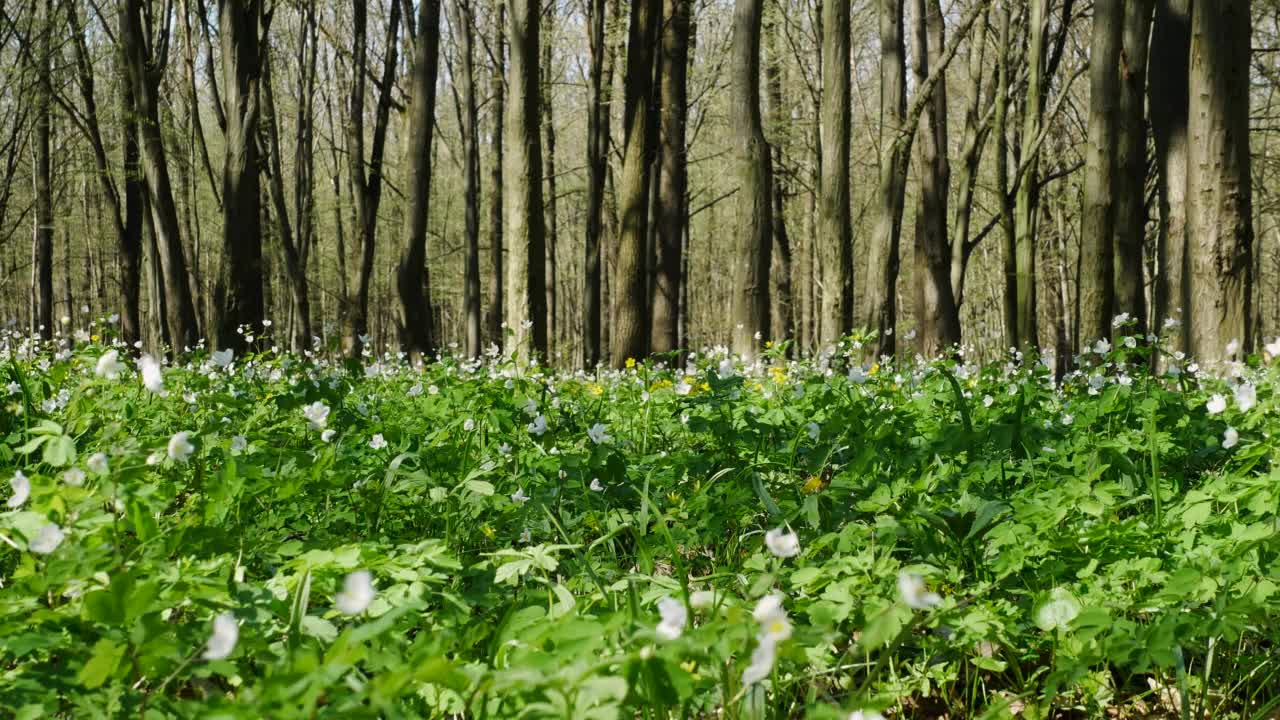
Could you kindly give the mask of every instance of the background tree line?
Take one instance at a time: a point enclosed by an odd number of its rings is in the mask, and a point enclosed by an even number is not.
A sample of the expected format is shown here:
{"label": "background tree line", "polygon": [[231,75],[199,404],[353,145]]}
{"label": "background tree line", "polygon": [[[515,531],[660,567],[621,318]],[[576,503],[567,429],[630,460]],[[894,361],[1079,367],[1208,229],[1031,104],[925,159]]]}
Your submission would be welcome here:
{"label": "background tree line", "polygon": [[1061,358],[1112,335],[1112,318],[1127,313],[1144,333],[1179,325],[1178,347],[1208,361],[1223,359],[1232,340],[1245,351],[1280,327],[1275,91],[1280,85],[1280,2],[1269,0],[522,0],[0,0],[0,315],[47,336],[86,313],[119,312],[120,333],[153,349],[190,347],[201,337],[220,347],[245,348],[269,318],[276,341],[303,350],[320,337],[356,354],[367,344],[428,354],[445,347],[474,356],[494,342],[569,368],[717,343],[751,355],[771,339],[794,339],[793,353],[811,355],[857,327],[879,331],[867,354],[939,353],[961,341],[988,359],[1011,347],[1052,349]]}

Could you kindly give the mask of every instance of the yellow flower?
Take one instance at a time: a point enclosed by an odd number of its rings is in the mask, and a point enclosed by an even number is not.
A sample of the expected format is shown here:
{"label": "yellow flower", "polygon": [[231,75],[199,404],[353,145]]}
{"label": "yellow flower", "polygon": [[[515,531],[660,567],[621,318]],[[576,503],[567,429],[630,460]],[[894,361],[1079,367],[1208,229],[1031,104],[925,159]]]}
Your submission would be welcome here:
{"label": "yellow flower", "polygon": [[766,341],[764,345],[765,349],[771,349],[773,346],[773,341]]}
{"label": "yellow flower", "polygon": [[636,366],[636,362],[635,358],[630,357],[625,360],[625,367],[628,369],[634,369]]}
{"label": "yellow flower", "polygon": [[697,390],[700,392],[706,392],[710,391],[710,387],[708,383],[704,382],[697,386]]}
{"label": "yellow flower", "polygon": [[92,335],[91,334],[91,338],[92,342],[99,342],[100,338],[100,336],[96,334]]}
{"label": "yellow flower", "polygon": [[781,384],[786,383],[787,375],[785,368],[774,366],[769,368],[768,373],[776,383]]}
{"label": "yellow flower", "polygon": [[654,383],[649,390],[654,391],[665,389],[673,386],[672,381],[668,379],[663,378]]}
{"label": "yellow flower", "polygon": [[588,388],[589,393],[593,396],[598,397],[603,394],[603,387],[598,384],[591,384]]}
{"label": "yellow flower", "polygon": [[484,524],[481,528],[483,534],[488,538],[492,540],[496,537],[496,532],[488,524]]}
{"label": "yellow flower", "polygon": [[818,475],[813,475],[806,480],[802,487],[802,492],[805,494],[813,494],[823,489],[824,485],[822,477]]}
{"label": "yellow flower", "polygon": [[879,363],[874,363],[871,367],[868,372],[869,375],[873,375],[877,373],[880,368]]}

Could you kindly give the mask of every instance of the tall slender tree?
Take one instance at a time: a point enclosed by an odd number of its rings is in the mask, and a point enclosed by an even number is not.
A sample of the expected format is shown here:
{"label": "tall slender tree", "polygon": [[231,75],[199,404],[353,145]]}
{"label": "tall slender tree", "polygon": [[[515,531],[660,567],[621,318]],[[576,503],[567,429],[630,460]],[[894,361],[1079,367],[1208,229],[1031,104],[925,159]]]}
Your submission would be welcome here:
{"label": "tall slender tree", "polygon": [[39,4],[40,21],[35,30],[32,72],[36,80],[36,100],[34,138],[34,174],[35,226],[33,236],[33,297],[34,301],[33,328],[42,339],[51,339],[54,329],[54,287],[53,283],[54,241],[54,219],[51,152],[53,87],[51,79],[53,19],[52,0],[41,0]]}
{"label": "tall slender tree", "polygon": [[[1188,163],[1188,145],[1191,0],[1157,0],[1150,48],[1150,66],[1159,70],[1150,74],[1148,88],[1150,106],[1158,110],[1150,114],[1156,168],[1158,207],[1156,279],[1154,326],[1162,334],[1168,321],[1181,321],[1183,311],[1190,308],[1190,298],[1184,293],[1190,287],[1184,282],[1186,251],[1186,202]],[[1177,347],[1185,351],[1188,332],[1177,333]]]}
{"label": "tall slender tree", "polygon": [[650,198],[651,167],[655,151],[652,107],[654,100],[654,53],[663,0],[632,0],[626,60],[624,124],[625,132],[623,158],[618,201],[621,226],[617,242],[617,263],[611,287],[614,301],[614,314],[611,332],[611,364],[620,368],[627,359],[643,357],[649,353],[648,254],[648,221]]}
{"label": "tall slender tree", "polygon": [[[945,79],[939,79],[919,119],[918,163],[921,183],[915,227],[916,281],[916,309],[920,351],[927,357],[933,357],[960,342],[959,316],[951,282],[951,248],[948,236],[947,201],[950,183],[950,170],[947,154],[947,96]],[[931,67],[939,64],[945,40],[943,15],[939,0],[916,0],[916,21],[913,50],[913,71],[917,87],[921,87],[929,76]]]}
{"label": "tall slender tree", "polygon": [[435,350],[436,340],[431,303],[430,276],[427,264],[427,233],[430,204],[432,144],[435,124],[436,84],[439,58],[440,0],[419,0],[416,35],[410,89],[408,168],[409,180],[407,185],[409,200],[402,230],[404,249],[397,272],[397,286],[400,303],[400,320],[404,346],[411,352],[427,355]]}
{"label": "tall slender tree", "polygon": [[224,79],[223,92],[226,137],[222,177],[223,219],[223,250],[214,301],[218,308],[217,343],[219,347],[244,349],[252,332],[240,333],[242,326],[259,331],[264,315],[260,166],[259,149],[260,83],[262,67],[260,25],[265,30],[271,20],[263,14],[262,0],[219,0],[218,5]]}
{"label": "tall slender tree", "polygon": [[737,249],[733,263],[734,291],[732,297],[733,351],[746,357],[755,357],[769,320],[769,274],[772,238],[773,181],[769,146],[764,136],[760,103],[760,58],[763,0],[735,0],[734,9],[731,68],[732,114],[736,118],[737,176],[740,185],[737,201]]}
{"label": "tall slender tree", "polygon": [[830,345],[851,329],[853,296],[852,226],[850,204],[850,176],[849,169],[851,112],[850,49],[850,2],[829,1],[822,4],[822,91],[820,216],[818,239],[821,246],[822,304],[822,342]]}
{"label": "tall slender tree", "polygon": [[679,316],[681,277],[688,210],[686,200],[687,176],[686,136],[687,106],[687,69],[692,6],[691,0],[665,0],[659,59],[660,94],[660,154],[657,193],[655,280],[652,301],[652,325],[651,350],[655,353],[667,353],[679,348]]}
{"label": "tall slender tree", "polygon": [[1114,270],[1113,237],[1115,222],[1114,194],[1116,189],[1117,164],[1119,73],[1123,23],[1123,0],[1095,0],[1090,58],[1089,146],[1086,151],[1086,169],[1081,246],[1079,308],[1077,337],[1082,346],[1110,337],[1114,308]]}
{"label": "tall slender tree", "polygon": [[453,31],[457,40],[458,62],[456,90],[460,107],[459,117],[463,143],[466,251],[464,285],[465,348],[468,357],[479,357],[481,349],[480,216],[480,165],[479,134],[474,52],[475,16],[472,0],[455,0],[451,6],[453,14]]}
{"label": "tall slender tree", "polygon": [[503,167],[504,163],[506,71],[506,0],[493,0],[493,37],[490,49],[491,71],[490,80],[491,108],[490,115],[490,140],[491,152],[489,208],[489,234],[490,246],[489,285],[492,290],[492,303],[487,321],[489,341],[501,347],[505,343],[502,328],[506,311],[505,294],[504,215]]}
{"label": "tall slender tree", "polygon": [[1118,116],[1116,216],[1114,235],[1115,263],[1115,314],[1127,313],[1135,322],[1138,335],[1145,335],[1147,316],[1144,261],[1146,210],[1147,141],[1145,102],[1149,38],[1152,22],[1153,0],[1125,0],[1119,85]]}
{"label": "tall slender tree", "polygon": [[506,320],[514,341],[508,349],[523,359],[547,356],[547,340],[545,270],[545,219],[543,214],[541,145],[539,130],[541,94],[539,73],[541,4],[533,0],[510,0],[509,27],[510,49],[504,173],[508,187],[504,188],[505,208],[505,234],[508,257],[506,272]]}
{"label": "tall slender tree", "polygon": [[585,237],[583,318],[584,344],[584,367],[593,368],[602,361],[601,332],[602,298],[601,248],[602,244],[605,180],[608,164],[610,117],[608,98],[611,88],[603,79],[605,62],[609,52],[605,34],[608,0],[588,0],[588,35],[590,52],[588,78],[587,165],[588,174]]}

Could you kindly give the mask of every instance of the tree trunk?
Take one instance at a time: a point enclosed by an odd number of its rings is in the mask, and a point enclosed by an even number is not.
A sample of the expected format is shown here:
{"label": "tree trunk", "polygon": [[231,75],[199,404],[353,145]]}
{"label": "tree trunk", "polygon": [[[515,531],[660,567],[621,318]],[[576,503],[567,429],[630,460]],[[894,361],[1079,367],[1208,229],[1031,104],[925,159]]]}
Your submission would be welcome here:
{"label": "tree trunk", "polygon": [[820,216],[818,236],[822,294],[821,343],[830,346],[852,329],[853,278],[852,273],[852,227],[850,211],[850,180],[849,176],[851,111],[850,50],[850,3],[834,0],[823,1],[822,36],[822,91]]}
{"label": "tree trunk", "polygon": [[475,15],[471,0],[454,0],[454,30],[457,39],[460,67],[456,78],[462,107],[460,115],[465,167],[465,216],[466,250],[464,288],[465,351],[468,357],[477,358],[481,352],[481,328],[480,237],[480,167],[478,113],[476,90],[474,49]]}
{"label": "tree trunk", "polygon": [[342,308],[345,348],[349,357],[360,357],[369,331],[368,315],[370,290],[375,256],[377,217],[382,193],[383,163],[397,53],[401,4],[392,1],[384,45],[384,59],[375,111],[371,150],[366,164],[364,148],[364,116],[367,67],[367,5],[357,0],[353,4],[353,40],[347,149],[350,183],[353,190],[357,257]]}
{"label": "tree trunk", "polygon": [[218,315],[216,345],[241,351],[247,346],[245,339],[261,330],[264,311],[260,168],[258,128],[261,67],[259,25],[262,15],[262,0],[219,0],[219,20],[224,80],[226,139],[222,178],[223,214],[223,249],[218,281],[214,292]]}
{"label": "tree trunk", "polygon": [[409,176],[407,184],[408,199],[402,232],[404,249],[397,271],[397,286],[400,303],[400,321],[404,348],[413,354],[429,357],[436,349],[436,335],[433,323],[426,241],[429,217],[433,134],[435,123],[436,85],[439,55],[440,0],[420,0],[418,9],[416,45],[410,83],[409,138],[407,164]]}
{"label": "tree trunk", "polygon": [[1015,302],[1013,310],[1015,345],[1019,349],[1038,348],[1036,247],[1037,241],[1036,223],[1039,201],[1039,152],[1034,146],[1042,127],[1047,83],[1045,49],[1047,37],[1048,0],[1033,0],[1029,11],[1027,65],[1029,69],[1026,96],[1023,103],[1020,164],[1026,167],[1025,175],[1019,174],[1014,203],[1014,287],[1010,294]]}
{"label": "tree trunk", "polygon": [[[195,346],[199,330],[181,237],[159,117],[159,86],[167,60],[167,42],[155,43],[144,37],[141,0],[122,0],[119,35],[129,81],[133,92],[139,130],[142,167],[158,252],[158,263],[163,276],[164,307],[167,338],[175,356]],[[147,56],[148,47],[157,50],[156,58]]]}
{"label": "tree trunk", "polygon": [[1110,337],[1114,303],[1114,267],[1112,242],[1115,223],[1114,194],[1116,190],[1117,163],[1119,74],[1123,16],[1122,0],[1095,0],[1090,60],[1089,144],[1086,153],[1086,174],[1084,187],[1078,331],[1076,335],[1082,349],[1097,340]]}
{"label": "tree trunk", "polygon": [[660,98],[660,166],[657,184],[658,208],[656,223],[656,271],[652,305],[652,352],[656,354],[669,353],[680,348],[679,335],[680,275],[683,265],[684,239],[688,211],[686,199],[687,181],[686,129],[687,115],[687,71],[692,0],[666,0],[659,58],[661,83]]}
{"label": "tree trunk", "polygon": [[588,0],[588,26],[590,57],[588,81],[587,162],[588,178],[584,278],[584,368],[594,368],[602,361],[601,332],[602,299],[601,274],[601,256],[605,182],[608,164],[610,117],[609,97],[611,88],[603,82],[604,63],[609,50],[605,43],[607,0]]}
{"label": "tree trunk", "polygon": [[773,187],[770,150],[763,133],[760,103],[760,53],[763,0],[735,0],[734,8],[731,68],[731,117],[735,118],[735,143],[737,147],[737,174],[740,188],[737,195],[738,248],[733,261],[734,286],[732,307],[733,337],[732,350],[746,358],[755,358],[769,318],[769,275],[772,235]]}
{"label": "tree trunk", "polygon": [[766,23],[768,63],[765,68],[765,84],[768,94],[769,125],[775,138],[771,144],[772,196],[772,239],[770,303],[771,317],[769,325],[771,339],[778,341],[792,339],[794,330],[792,287],[792,241],[786,225],[785,203],[788,192],[787,182],[785,178],[782,142],[786,135],[784,130],[789,124],[788,114],[783,105],[782,77],[784,62],[782,29],[775,14]]}
{"label": "tree trunk", "polygon": [[505,296],[503,232],[504,192],[503,188],[505,97],[504,67],[506,51],[505,31],[506,27],[506,0],[493,0],[495,4],[492,53],[493,65],[491,69],[490,89],[493,104],[491,114],[492,129],[490,135],[492,153],[490,177],[489,233],[490,237],[490,270],[489,285],[492,289],[492,303],[488,317],[488,340],[500,347],[504,346],[503,319],[505,312]]}
{"label": "tree trunk", "polygon": [[558,234],[558,225],[556,163],[556,137],[553,112],[554,98],[553,42],[550,38],[542,44],[543,102],[541,102],[543,135],[545,140],[545,160],[544,164],[546,181],[546,291],[548,352],[553,354],[558,343],[558,305],[557,290],[558,260],[557,256]]}
{"label": "tree trunk", "polygon": [[970,239],[974,197],[983,153],[990,129],[991,109],[997,100],[995,72],[989,77],[986,63],[987,23],[984,18],[979,24],[971,41],[967,76],[968,90],[957,192],[954,233],[951,244],[951,283],[957,309],[963,305],[967,266],[974,247]]}
{"label": "tree trunk", "polygon": [[1117,159],[1116,221],[1114,235],[1115,257],[1115,310],[1117,314],[1128,313],[1136,323],[1136,328],[1124,331],[1144,336],[1147,328],[1147,308],[1144,278],[1144,233],[1146,217],[1147,136],[1145,118],[1145,95],[1148,53],[1148,41],[1152,20],[1153,0],[1126,0],[1122,38],[1122,54],[1120,67],[1119,128]]}
{"label": "tree trunk", "polygon": [[506,237],[508,244],[506,303],[506,321],[513,334],[508,348],[512,355],[526,361],[536,357],[545,358],[547,351],[545,268],[545,221],[543,213],[541,144],[539,134],[540,102],[539,62],[541,5],[534,0],[511,0],[509,29],[510,49],[504,175],[510,186],[504,190]]}
{"label": "tree trunk", "polygon": [[[1185,292],[1190,287],[1184,282],[1187,238],[1186,233],[1186,201],[1188,162],[1189,65],[1191,16],[1191,0],[1157,0],[1150,54],[1150,66],[1159,70],[1150,74],[1148,91],[1150,106],[1159,110],[1150,114],[1151,128],[1155,149],[1159,211],[1154,327],[1160,333],[1167,333],[1167,322],[1181,320],[1191,303]],[[1176,338],[1171,348],[1187,351],[1188,330],[1172,333]]]}
{"label": "tree trunk", "polygon": [[[927,358],[934,358],[960,342],[959,317],[951,282],[951,250],[948,238],[947,202],[950,180],[950,171],[947,156],[947,113],[945,80],[938,80],[919,120],[918,164],[921,180],[915,232],[916,280],[916,309],[920,352]],[[922,87],[932,67],[939,64],[944,44],[944,31],[942,11],[938,0],[916,0],[916,24],[913,53],[916,87]]]}
{"label": "tree trunk", "polygon": [[611,365],[621,368],[628,358],[642,358],[649,353],[649,331],[647,295],[648,261],[647,247],[651,165],[654,155],[652,120],[654,51],[662,8],[662,0],[633,0],[631,6],[625,87],[625,134],[623,163],[619,194],[619,210],[621,217],[621,231],[617,241],[617,264],[612,285],[615,306],[612,327]]}
{"label": "tree trunk", "polygon": [[1189,353],[1204,362],[1218,364],[1233,358],[1226,348],[1231,343],[1239,343],[1238,358],[1252,350],[1252,249],[1253,241],[1249,135],[1251,24],[1250,0],[1218,0],[1193,3],[1192,14],[1189,89],[1190,102],[1187,201],[1188,272],[1189,306],[1185,308]]}
{"label": "tree trunk", "polygon": [[34,316],[34,329],[43,340],[51,339],[54,331],[53,247],[54,233],[53,197],[51,166],[51,115],[53,100],[51,78],[51,36],[53,32],[51,0],[45,0],[40,4],[42,21],[36,29],[34,69],[37,81],[34,136],[33,141],[35,153],[34,181],[35,221],[33,240]]}
{"label": "tree trunk", "polygon": [[906,177],[898,171],[909,146],[898,138],[909,130],[906,126],[906,98],[903,11],[904,0],[878,0],[880,48],[880,141],[879,176],[874,209],[874,222],[868,250],[868,276],[863,298],[862,321],[877,334],[877,341],[867,348],[875,355],[895,355],[896,284],[899,266],[899,240]]}

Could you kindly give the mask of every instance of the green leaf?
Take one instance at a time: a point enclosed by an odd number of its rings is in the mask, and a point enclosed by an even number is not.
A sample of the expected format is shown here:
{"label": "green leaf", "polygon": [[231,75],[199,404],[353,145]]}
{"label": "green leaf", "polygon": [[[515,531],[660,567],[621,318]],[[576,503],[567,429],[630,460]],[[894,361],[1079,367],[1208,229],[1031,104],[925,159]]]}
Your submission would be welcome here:
{"label": "green leaf", "polygon": [[53,467],[63,467],[74,462],[76,455],[74,440],[65,434],[50,438],[44,445],[43,460]]}
{"label": "green leaf", "polygon": [[126,649],[124,645],[119,645],[104,637],[96,643],[92,657],[81,669],[78,675],[78,682],[88,689],[95,689],[101,686],[115,671]]}
{"label": "green leaf", "polygon": [[495,492],[495,488],[493,484],[487,481],[475,479],[466,480],[463,484],[467,489],[476,494],[482,496],[492,496]]}

